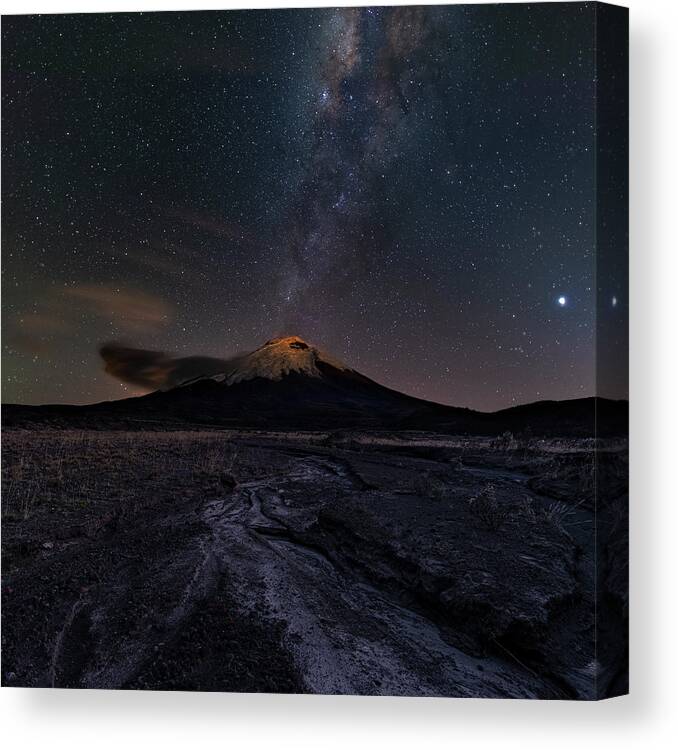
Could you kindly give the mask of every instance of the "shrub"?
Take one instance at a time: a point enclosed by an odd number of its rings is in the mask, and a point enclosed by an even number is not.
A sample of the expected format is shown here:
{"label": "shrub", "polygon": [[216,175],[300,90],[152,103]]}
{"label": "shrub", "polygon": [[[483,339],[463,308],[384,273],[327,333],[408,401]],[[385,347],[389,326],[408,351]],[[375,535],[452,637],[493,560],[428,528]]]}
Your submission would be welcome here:
{"label": "shrub", "polygon": [[565,527],[565,522],[575,511],[565,503],[560,501],[555,501],[548,506],[543,512],[545,520],[553,525],[559,531],[567,533]]}
{"label": "shrub", "polygon": [[445,482],[437,476],[431,473],[427,473],[419,477],[416,486],[417,494],[432,500],[440,501],[444,499],[447,494],[447,488]]}
{"label": "shrub", "polygon": [[492,531],[498,530],[506,520],[510,512],[510,508],[507,504],[498,502],[496,495],[496,488],[494,484],[488,483],[477,493],[468,499],[469,507],[474,516],[476,516],[483,526]]}

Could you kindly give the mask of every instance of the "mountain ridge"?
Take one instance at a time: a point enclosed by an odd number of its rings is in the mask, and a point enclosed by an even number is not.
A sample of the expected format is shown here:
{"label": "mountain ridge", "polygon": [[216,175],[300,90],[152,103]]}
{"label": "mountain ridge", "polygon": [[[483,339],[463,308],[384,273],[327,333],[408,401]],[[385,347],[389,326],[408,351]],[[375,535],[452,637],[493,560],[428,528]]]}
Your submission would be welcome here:
{"label": "mountain ridge", "polygon": [[560,401],[540,401],[489,412],[445,405],[408,395],[379,384],[297,336],[273,338],[249,354],[232,359],[222,372],[192,377],[167,390],[159,389],[143,396],[88,405],[3,406],[3,425],[8,427],[39,423],[65,427],[70,425],[91,428],[138,429],[138,424],[193,425],[238,429],[303,430],[334,430],[339,429],[428,431],[467,434],[498,434],[506,431],[537,434],[582,436],[624,434],[628,427],[628,403],[593,397]]}

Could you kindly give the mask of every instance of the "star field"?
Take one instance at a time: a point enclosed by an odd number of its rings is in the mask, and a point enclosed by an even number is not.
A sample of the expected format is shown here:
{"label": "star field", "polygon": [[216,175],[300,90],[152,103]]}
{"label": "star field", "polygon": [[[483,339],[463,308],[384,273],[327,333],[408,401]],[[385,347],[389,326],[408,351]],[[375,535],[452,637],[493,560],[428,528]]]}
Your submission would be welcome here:
{"label": "star field", "polygon": [[[624,368],[596,384],[595,342],[603,319],[610,356],[626,351],[626,268],[596,267],[596,62],[593,31],[594,4],[566,5],[462,6],[4,17],[3,31],[3,402],[84,402],[123,397],[142,392],[105,374],[97,350],[107,340],[186,355],[229,356],[282,334],[298,334],[387,386],[434,401],[489,410],[531,401],[597,395],[627,398]],[[609,212],[611,243],[627,243],[621,209]]]}

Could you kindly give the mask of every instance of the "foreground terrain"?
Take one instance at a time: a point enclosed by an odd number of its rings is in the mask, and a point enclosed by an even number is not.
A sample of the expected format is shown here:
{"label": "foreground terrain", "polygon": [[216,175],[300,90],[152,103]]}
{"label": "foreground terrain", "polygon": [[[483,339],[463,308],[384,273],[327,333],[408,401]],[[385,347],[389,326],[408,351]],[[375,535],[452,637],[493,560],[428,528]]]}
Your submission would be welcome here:
{"label": "foreground terrain", "polygon": [[14,429],[3,433],[3,685],[77,687],[591,699],[626,691],[626,448],[622,442],[573,439],[458,438],[424,433],[187,431],[85,431],[62,429]]}

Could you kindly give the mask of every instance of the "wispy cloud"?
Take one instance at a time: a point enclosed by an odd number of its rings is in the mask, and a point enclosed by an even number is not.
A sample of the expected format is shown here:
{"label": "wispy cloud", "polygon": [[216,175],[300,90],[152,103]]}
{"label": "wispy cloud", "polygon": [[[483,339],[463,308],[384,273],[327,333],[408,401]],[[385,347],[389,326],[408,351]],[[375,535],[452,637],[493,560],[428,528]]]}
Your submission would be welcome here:
{"label": "wispy cloud", "polygon": [[66,295],[80,302],[90,311],[109,320],[122,330],[130,332],[149,332],[167,324],[172,320],[173,312],[169,303],[157,296],[135,289],[103,285],[79,285],[66,289]]}
{"label": "wispy cloud", "polygon": [[48,312],[35,312],[19,316],[8,322],[6,342],[11,349],[27,354],[36,355],[48,353],[51,349],[54,336],[70,334],[72,330],[71,322]]}
{"label": "wispy cloud", "polygon": [[241,244],[255,244],[258,240],[253,233],[238,222],[226,221],[220,218],[204,213],[189,211],[177,211],[175,214],[178,219],[203,233]]}
{"label": "wispy cloud", "polygon": [[118,331],[121,336],[143,335],[159,331],[171,323],[174,313],[172,305],[160,297],[140,290],[116,285],[96,284],[80,284],[56,292],[48,291],[39,300],[30,302],[34,310],[19,314],[5,322],[5,344],[11,349],[24,354],[40,355],[49,353],[63,347],[63,342],[77,333],[81,326],[83,314],[93,315],[108,322],[111,328]]}

